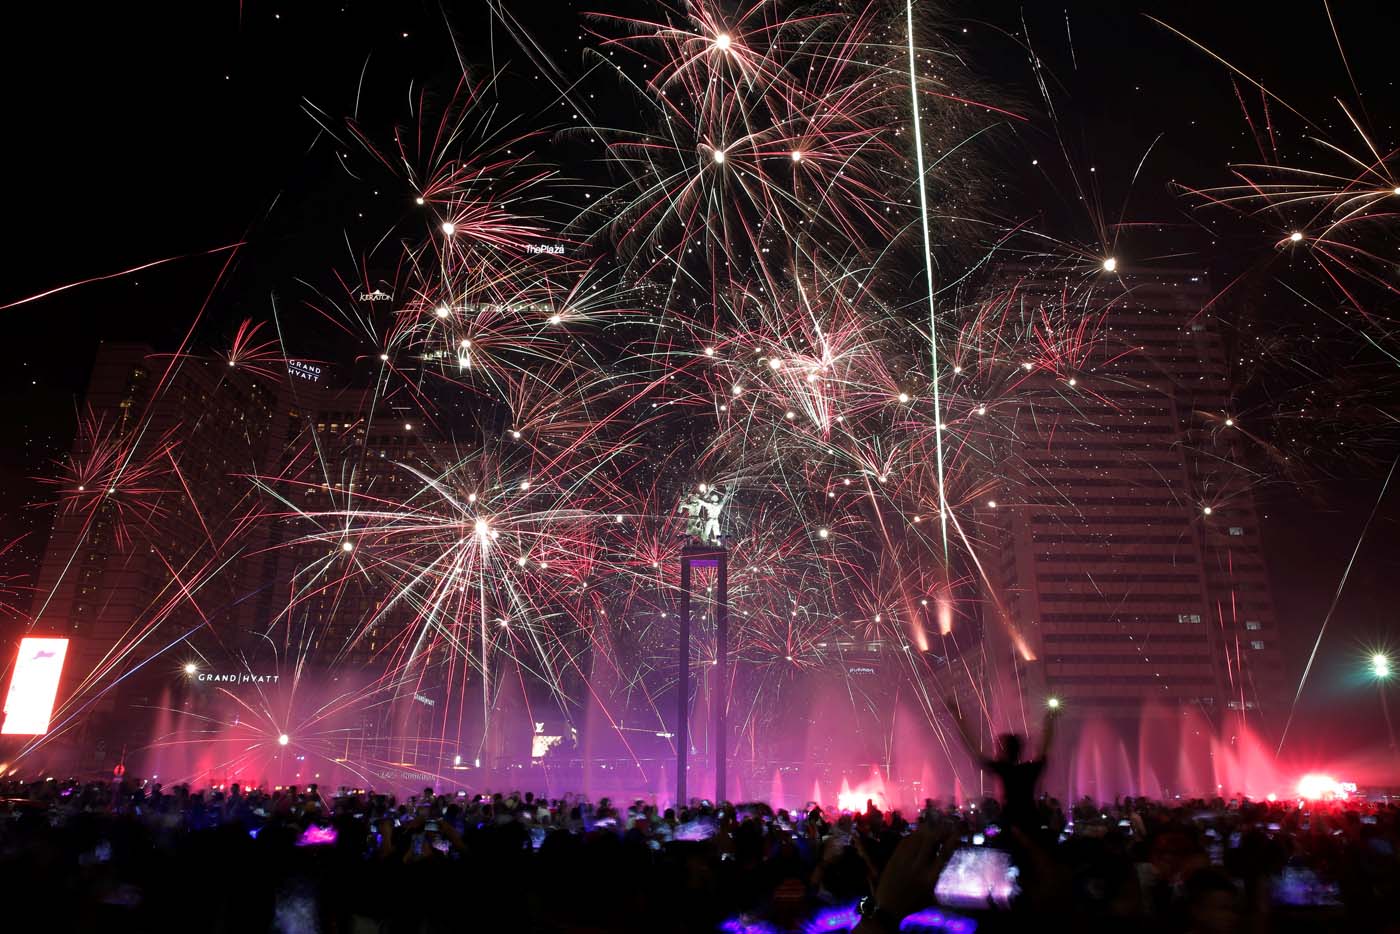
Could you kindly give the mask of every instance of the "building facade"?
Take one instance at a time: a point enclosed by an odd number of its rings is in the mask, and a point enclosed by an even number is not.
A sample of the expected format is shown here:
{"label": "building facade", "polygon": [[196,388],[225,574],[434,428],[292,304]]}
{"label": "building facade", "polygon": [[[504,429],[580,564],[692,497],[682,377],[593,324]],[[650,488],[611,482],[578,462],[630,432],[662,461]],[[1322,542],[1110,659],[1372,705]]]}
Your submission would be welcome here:
{"label": "building facade", "polygon": [[[1276,621],[1263,560],[1252,473],[1242,464],[1244,439],[1233,415],[1225,334],[1209,308],[1213,293],[1197,271],[1126,274],[1088,289],[1065,281],[1026,275],[1000,298],[1008,321],[1042,349],[993,416],[1005,450],[1004,486],[976,508],[987,543],[989,604],[1009,625],[988,625],[989,653],[1004,660],[1014,689],[1000,700],[1005,707],[1056,697],[1076,715],[1132,722],[1195,708],[1219,724],[1231,713],[1244,716],[1257,729],[1281,708],[1283,685]],[[1025,640],[1019,648],[1008,643],[1013,630]]]}
{"label": "building facade", "polygon": [[[259,587],[258,563],[247,556],[259,551],[263,541],[245,520],[254,506],[246,475],[264,471],[286,439],[272,384],[219,359],[173,358],[139,344],[103,343],[97,352],[77,437],[67,461],[51,475],[57,514],[38,573],[29,634],[67,637],[71,640],[53,720],[55,760],[80,771],[106,768],[121,757],[121,746],[147,742],[153,716],[172,701],[168,693],[175,658],[191,654],[166,652],[173,642],[209,642],[213,633],[242,633],[255,625],[247,595]],[[242,546],[231,555],[227,544],[237,537]]]}

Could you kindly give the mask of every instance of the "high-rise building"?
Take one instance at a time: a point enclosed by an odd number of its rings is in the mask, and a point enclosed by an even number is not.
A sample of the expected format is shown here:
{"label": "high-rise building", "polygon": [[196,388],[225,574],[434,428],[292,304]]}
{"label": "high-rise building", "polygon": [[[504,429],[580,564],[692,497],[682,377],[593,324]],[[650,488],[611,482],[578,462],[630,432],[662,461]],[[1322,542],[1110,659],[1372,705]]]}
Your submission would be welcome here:
{"label": "high-rise building", "polygon": [[[257,562],[246,557],[259,551],[261,542],[242,522],[253,506],[247,475],[264,471],[283,442],[273,387],[262,378],[219,359],[173,358],[139,344],[105,343],[100,345],[85,397],[84,413],[69,459],[52,477],[57,514],[37,578],[31,633],[71,638],[54,720],[56,760],[79,770],[107,766],[120,754],[117,743],[144,738],[176,655],[164,651],[179,640],[207,640],[208,634],[240,632],[252,626],[247,592],[258,588]],[[240,549],[226,547],[238,535]]]}
{"label": "high-rise building", "polygon": [[[173,357],[141,344],[109,343],[100,346],[85,395],[83,417],[67,463],[56,467],[53,479],[57,511],[37,581],[33,626],[25,633],[71,638],[45,762],[83,772],[102,771],[157,739],[177,708],[194,712],[210,733],[270,710],[293,722],[298,715],[294,684],[306,687],[304,702],[318,708],[335,685],[323,684],[331,670],[370,683],[396,662],[386,633],[402,631],[413,601],[394,602],[387,569],[345,570],[340,538],[326,534],[327,515],[408,499],[413,478],[404,465],[430,469],[431,430],[362,387],[336,382],[324,366],[293,360],[282,380],[214,357]],[[367,711],[357,736],[379,737],[404,726],[387,724],[382,707]],[[407,695],[431,700],[428,678]]]}
{"label": "high-rise building", "polygon": [[1052,694],[1077,714],[1128,721],[1192,706],[1217,721],[1233,710],[1255,720],[1277,713],[1283,687],[1278,635],[1263,557],[1250,471],[1242,465],[1244,439],[1233,414],[1225,333],[1210,307],[1212,294],[1201,272],[1122,273],[1087,291],[1071,282],[1027,275],[997,298],[1005,325],[1036,334],[1040,357],[1029,362],[1011,400],[989,412],[1005,450],[1003,485],[977,507],[980,531],[988,544],[989,610],[1004,624],[986,626],[989,655],[1007,660],[1013,686],[1001,703],[1043,702]]}

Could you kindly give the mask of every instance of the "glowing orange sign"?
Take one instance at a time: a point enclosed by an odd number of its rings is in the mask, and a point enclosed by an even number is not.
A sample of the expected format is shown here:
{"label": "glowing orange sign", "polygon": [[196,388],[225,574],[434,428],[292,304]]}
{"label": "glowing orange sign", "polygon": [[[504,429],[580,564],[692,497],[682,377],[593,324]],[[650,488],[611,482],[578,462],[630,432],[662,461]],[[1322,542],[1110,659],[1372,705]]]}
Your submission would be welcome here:
{"label": "glowing orange sign", "polygon": [[67,638],[40,638],[26,637],[21,640],[11,681],[4,708],[4,722],[0,729],[0,734],[38,735],[47,733],[69,642]]}

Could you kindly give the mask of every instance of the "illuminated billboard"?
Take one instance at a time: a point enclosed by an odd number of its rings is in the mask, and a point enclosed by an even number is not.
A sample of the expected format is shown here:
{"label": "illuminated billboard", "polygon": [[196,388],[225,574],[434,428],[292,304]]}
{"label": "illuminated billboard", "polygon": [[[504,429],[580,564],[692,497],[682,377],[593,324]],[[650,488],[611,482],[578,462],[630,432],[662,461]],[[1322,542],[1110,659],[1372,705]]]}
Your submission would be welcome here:
{"label": "illuminated billboard", "polygon": [[47,733],[69,642],[67,638],[42,638],[26,637],[21,640],[4,706],[4,719],[0,734],[38,735]]}

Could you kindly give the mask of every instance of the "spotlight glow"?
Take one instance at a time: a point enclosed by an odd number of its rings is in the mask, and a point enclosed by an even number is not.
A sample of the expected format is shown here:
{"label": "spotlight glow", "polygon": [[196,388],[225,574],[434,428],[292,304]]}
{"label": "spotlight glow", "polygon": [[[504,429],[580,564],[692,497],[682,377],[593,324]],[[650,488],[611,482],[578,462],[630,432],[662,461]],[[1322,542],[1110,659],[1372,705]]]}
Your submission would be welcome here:
{"label": "spotlight glow", "polygon": [[1297,794],[1302,798],[1309,800],[1323,800],[1335,798],[1344,798],[1347,793],[1340,783],[1330,776],[1320,773],[1309,773],[1301,777],[1296,786]]}

